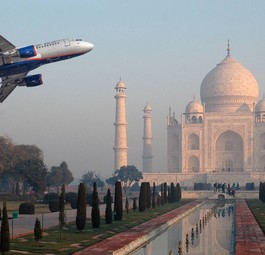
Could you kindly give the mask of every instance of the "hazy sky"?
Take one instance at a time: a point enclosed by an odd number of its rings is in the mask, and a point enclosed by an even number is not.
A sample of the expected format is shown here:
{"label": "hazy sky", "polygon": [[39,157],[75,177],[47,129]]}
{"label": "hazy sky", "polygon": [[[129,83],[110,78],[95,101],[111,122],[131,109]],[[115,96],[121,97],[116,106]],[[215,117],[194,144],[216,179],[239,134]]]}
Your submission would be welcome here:
{"label": "hazy sky", "polygon": [[66,38],[81,38],[94,44],[94,50],[83,56],[70,60],[44,66],[31,72],[30,74],[42,73],[44,85],[36,88],[17,88],[0,107],[0,135],[9,135],[16,144],[35,144],[44,151],[45,162],[48,167],[66,161],[77,179],[86,171],[93,170],[108,178],[114,171],[114,133],[115,109],[114,88],[120,77],[127,87],[127,113],[128,163],[134,165],[141,170],[142,166],[143,109],[148,101],[152,106],[153,142],[153,165],[154,171],[166,172],[166,118],[169,106],[175,111],[178,118],[194,95],[199,98],[200,85],[206,74],[225,58],[228,38],[230,39],[231,55],[251,71],[258,81],[260,90],[260,99],[265,89],[265,0],[232,0],[212,1],[196,0],[188,1],[172,0],[168,1],[154,0],[92,0],[81,0],[77,1],[55,0],[38,1],[34,0],[1,0],[0,33],[18,47]]}

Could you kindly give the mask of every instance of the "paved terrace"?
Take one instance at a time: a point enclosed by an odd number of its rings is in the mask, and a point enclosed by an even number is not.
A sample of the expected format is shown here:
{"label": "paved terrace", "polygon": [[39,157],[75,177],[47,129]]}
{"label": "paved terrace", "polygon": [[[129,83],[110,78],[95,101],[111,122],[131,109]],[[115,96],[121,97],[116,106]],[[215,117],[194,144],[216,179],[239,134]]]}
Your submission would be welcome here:
{"label": "paved terrace", "polygon": [[122,254],[126,254],[131,251],[138,247],[139,245],[143,244],[162,230],[174,224],[182,218],[198,207],[203,203],[201,200],[197,200],[167,213],[135,227],[131,229],[113,236],[93,245],[86,248],[78,252],[74,253],[74,255],[108,255],[113,254],[117,255]]}
{"label": "paved terrace", "polygon": [[236,226],[235,255],[249,255],[265,254],[265,237],[254,216],[244,200],[240,201],[236,201]]}

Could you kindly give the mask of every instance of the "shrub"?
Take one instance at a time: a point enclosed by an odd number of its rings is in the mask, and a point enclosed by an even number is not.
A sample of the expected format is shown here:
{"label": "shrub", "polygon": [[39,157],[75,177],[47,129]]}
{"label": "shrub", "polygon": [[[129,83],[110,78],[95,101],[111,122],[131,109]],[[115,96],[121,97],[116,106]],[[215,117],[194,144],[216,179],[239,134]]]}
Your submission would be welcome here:
{"label": "shrub", "polygon": [[59,199],[52,199],[54,200],[50,200],[49,203],[49,208],[50,212],[58,212],[59,210]]}
{"label": "shrub", "polygon": [[77,193],[75,192],[69,192],[65,194],[65,202],[67,203],[71,203],[72,199],[73,200],[77,201]]}
{"label": "shrub", "polygon": [[72,199],[70,203],[72,209],[77,209],[77,198],[73,199]]}
{"label": "shrub", "polygon": [[86,196],[86,203],[90,205],[91,207],[92,205],[92,193],[87,193]]}
{"label": "shrub", "polygon": [[59,201],[59,194],[54,192],[52,192],[47,194],[44,196],[44,200],[43,198],[44,203],[49,203],[50,200],[54,200],[58,199]]}
{"label": "shrub", "polygon": [[21,203],[19,207],[19,214],[35,214],[35,205],[33,203],[29,202],[23,202],[25,203]]}

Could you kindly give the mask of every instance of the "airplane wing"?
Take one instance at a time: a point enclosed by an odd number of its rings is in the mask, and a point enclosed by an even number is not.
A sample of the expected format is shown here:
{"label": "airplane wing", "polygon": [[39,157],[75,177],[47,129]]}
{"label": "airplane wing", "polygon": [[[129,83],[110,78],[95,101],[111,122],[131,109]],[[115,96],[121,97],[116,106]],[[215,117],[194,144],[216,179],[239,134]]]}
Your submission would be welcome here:
{"label": "airplane wing", "polygon": [[3,52],[4,52],[15,49],[15,46],[7,40],[2,36],[0,34],[0,53]]}
{"label": "airplane wing", "polygon": [[0,88],[0,103],[2,103],[16,87],[17,86],[21,83],[23,79],[26,75],[28,73],[23,73],[25,74],[20,74],[7,77],[2,78],[2,84]]}

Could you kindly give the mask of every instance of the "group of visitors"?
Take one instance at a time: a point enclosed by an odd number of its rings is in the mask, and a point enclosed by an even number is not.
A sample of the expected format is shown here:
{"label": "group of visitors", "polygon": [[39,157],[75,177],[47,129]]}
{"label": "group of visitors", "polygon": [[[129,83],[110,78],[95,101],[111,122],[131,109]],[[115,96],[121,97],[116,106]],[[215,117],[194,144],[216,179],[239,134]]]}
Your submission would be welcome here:
{"label": "group of visitors", "polygon": [[218,182],[214,183],[214,188],[215,192],[219,191],[217,192],[227,193],[227,194],[232,196],[235,197],[235,194],[236,190],[239,190],[239,183],[233,183],[231,186],[228,182],[228,184],[224,183],[216,183]]}

